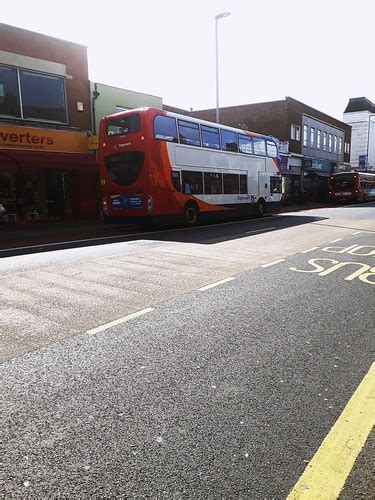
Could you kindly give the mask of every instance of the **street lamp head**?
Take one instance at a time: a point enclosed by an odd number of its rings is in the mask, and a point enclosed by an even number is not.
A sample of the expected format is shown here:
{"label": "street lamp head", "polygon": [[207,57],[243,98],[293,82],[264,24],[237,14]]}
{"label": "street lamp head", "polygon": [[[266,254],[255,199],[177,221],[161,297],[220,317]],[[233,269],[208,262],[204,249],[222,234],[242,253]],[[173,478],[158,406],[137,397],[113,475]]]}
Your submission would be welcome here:
{"label": "street lamp head", "polygon": [[230,16],[232,14],[229,12],[223,12],[223,13],[216,15],[215,18],[216,20],[226,17]]}

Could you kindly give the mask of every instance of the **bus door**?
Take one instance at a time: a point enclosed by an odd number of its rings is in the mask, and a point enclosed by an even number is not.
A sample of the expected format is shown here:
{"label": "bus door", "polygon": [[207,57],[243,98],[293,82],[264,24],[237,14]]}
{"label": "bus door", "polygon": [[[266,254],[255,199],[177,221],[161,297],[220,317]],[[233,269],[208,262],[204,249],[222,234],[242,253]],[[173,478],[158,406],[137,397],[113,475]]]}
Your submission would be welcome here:
{"label": "bus door", "polygon": [[269,186],[270,179],[269,174],[265,172],[258,172],[258,193],[259,197],[267,198],[270,192],[270,184]]}

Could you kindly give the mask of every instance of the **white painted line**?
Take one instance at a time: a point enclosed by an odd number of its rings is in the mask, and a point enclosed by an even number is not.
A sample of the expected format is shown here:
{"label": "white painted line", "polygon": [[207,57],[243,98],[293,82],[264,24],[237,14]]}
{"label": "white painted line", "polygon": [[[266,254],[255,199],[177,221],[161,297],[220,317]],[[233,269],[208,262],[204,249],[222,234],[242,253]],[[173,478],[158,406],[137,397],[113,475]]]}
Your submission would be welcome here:
{"label": "white painted line", "polygon": [[333,243],[343,240],[343,238],[339,238],[337,239],[333,240],[329,243]]}
{"label": "white painted line", "polygon": [[260,266],[260,267],[265,268],[275,265],[284,261],[286,260],[284,259],[280,259],[275,261],[274,261]]}
{"label": "white painted line", "polygon": [[301,253],[305,254],[315,250],[319,249],[319,247],[314,247],[310,248],[301,252]]}
{"label": "white painted line", "polygon": [[362,233],[362,231],[358,231],[354,233],[351,234],[353,235],[357,235]]}
{"label": "white painted line", "polygon": [[113,321],[90,330],[89,330],[85,332],[89,335],[93,335],[100,332],[104,331],[112,327],[129,321],[145,314],[153,311],[155,309],[153,308],[147,308],[142,310],[141,310],[124,317]]}
{"label": "white painted line", "polygon": [[100,257],[97,258],[97,260],[105,259],[113,257],[117,257],[122,255],[124,254],[119,253],[118,254],[114,254]]}
{"label": "white painted line", "polygon": [[231,281],[235,279],[234,277],[229,277],[224,279],[210,284],[200,288],[197,289],[200,291],[204,291],[215,287],[225,283]]}
{"label": "white painted line", "polygon": [[264,231],[268,231],[276,229],[276,227],[269,227],[267,228],[259,229],[245,232],[245,234],[250,234]]}

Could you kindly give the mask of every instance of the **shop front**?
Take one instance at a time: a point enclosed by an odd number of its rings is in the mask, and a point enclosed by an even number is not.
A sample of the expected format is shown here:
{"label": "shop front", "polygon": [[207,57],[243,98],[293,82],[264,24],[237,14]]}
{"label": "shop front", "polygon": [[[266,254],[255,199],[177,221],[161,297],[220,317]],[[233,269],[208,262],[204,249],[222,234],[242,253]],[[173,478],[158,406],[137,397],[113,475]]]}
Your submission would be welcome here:
{"label": "shop front", "polygon": [[73,220],[98,217],[98,170],[95,157],[89,153],[87,135],[81,132],[0,125],[0,219],[1,223],[24,224],[45,221]]}
{"label": "shop front", "polygon": [[324,202],[328,201],[329,179],[335,169],[336,163],[323,159],[318,159],[304,158],[303,163],[303,185],[302,187],[305,200],[309,202]]}

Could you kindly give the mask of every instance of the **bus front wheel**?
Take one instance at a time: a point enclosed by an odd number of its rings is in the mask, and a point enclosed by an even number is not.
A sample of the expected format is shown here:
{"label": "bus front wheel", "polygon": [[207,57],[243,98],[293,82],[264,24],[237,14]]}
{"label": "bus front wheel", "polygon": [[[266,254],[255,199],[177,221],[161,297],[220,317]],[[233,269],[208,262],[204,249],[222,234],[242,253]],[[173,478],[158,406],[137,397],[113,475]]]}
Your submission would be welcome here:
{"label": "bus front wheel", "polygon": [[263,198],[260,198],[257,203],[257,207],[256,212],[258,217],[259,216],[260,217],[265,214],[266,210],[266,204]]}
{"label": "bus front wheel", "polygon": [[197,223],[199,215],[199,210],[197,206],[194,202],[190,202],[185,205],[184,214],[184,218],[186,225],[191,226],[195,225]]}

